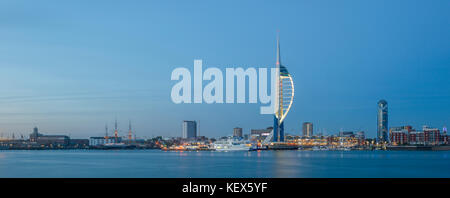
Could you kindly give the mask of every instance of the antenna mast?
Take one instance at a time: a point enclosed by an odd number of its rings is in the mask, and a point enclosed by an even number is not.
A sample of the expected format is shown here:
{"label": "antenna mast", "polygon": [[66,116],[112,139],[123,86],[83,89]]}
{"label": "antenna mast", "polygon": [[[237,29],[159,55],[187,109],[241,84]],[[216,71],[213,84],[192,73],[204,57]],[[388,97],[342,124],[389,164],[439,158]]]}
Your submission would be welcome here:
{"label": "antenna mast", "polygon": [[118,132],[117,121],[117,117],[115,120],[115,129],[114,133],[115,139],[115,143],[118,143]]}
{"label": "antenna mast", "polygon": [[129,127],[128,138],[130,144],[132,140],[132,131],[131,120],[129,120]]}

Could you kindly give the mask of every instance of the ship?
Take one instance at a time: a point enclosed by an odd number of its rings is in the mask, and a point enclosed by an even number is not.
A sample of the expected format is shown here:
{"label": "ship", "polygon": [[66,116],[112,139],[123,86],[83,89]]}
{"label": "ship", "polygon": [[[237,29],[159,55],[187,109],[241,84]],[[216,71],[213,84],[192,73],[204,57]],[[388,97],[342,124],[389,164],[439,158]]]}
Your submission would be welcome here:
{"label": "ship", "polygon": [[242,140],[238,138],[232,137],[227,137],[229,138],[219,140],[214,142],[213,144],[213,148],[217,151],[249,151],[251,147],[251,143],[248,141]]}
{"label": "ship", "polygon": [[96,148],[103,149],[107,149],[105,150],[110,149],[133,149],[137,146],[131,145],[130,145],[122,143],[108,143],[101,145]]}

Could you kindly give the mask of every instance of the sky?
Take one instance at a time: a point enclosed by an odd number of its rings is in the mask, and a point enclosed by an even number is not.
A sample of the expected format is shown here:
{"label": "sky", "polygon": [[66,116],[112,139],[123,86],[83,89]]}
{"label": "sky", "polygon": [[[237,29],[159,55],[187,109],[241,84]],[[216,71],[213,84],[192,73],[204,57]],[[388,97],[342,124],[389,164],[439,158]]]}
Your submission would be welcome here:
{"label": "sky", "polygon": [[283,63],[294,78],[295,96],[292,108],[285,121],[285,132],[299,136],[303,122],[313,122],[315,133],[334,134],[340,131],[365,131],[368,137],[375,137],[376,131],[377,100],[386,99],[389,106],[389,126],[411,125],[417,129],[425,125],[439,128],[450,125],[450,0],[398,0],[358,1],[354,0],[282,1],[233,0],[227,1],[138,1],[87,1],[68,1],[46,0],[35,2],[20,0],[1,0],[0,5],[0,135],[4,137],[21,134],[28,136],[34,126],[38,126],[41,132],[47,134],[65,134],[75,138],[103,135],[106,123],[111,130],[117,117],[121,136],[127,133],[130,119],[137,137],[170,136],[181,136],[181,124],[183,120],[199,120],[200,135],[212,137],[231,135],[234,127],[243,127],[244,133],[271,126],[273,117],[259,114],[260,104],[174,104],[170,97],[172,86],[179,81],[170,80],[172,71],[179,66],[193,69],[193,59],[203,59],[203,68],[214,67],[224,69],[228,67],[274,67],[276,57],[276,35],[279,30]]}

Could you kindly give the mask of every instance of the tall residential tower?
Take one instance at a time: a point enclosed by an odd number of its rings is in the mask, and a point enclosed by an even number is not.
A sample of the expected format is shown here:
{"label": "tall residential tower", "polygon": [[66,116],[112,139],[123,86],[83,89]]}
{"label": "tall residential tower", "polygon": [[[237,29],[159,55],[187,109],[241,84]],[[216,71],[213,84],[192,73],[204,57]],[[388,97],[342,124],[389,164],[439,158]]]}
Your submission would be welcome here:
{"label": "tall residential tower", "polygon": [[235,127],[233,130],[233,136],[236,137],[243,137],[243,129],[239,127]]}
{"label": "tall residential tower", "polygon": [[377,123],[377,141],[380,142],[388,142],[388,106],[387,101],[383,100],[381,100],[378,102]]}
{"label": "tall residential tower", "polygon": [[303,125],[303,137],[312,137],[313,135],[313,124],[310,122],[304,122]]}
{"label": "tall residential tower", "polygon": [[196,121],[188,121],[184,120],[182,126],[182,138],[186,138],[185,139],[189,138],[193,138],[197,137],[197,125]]}

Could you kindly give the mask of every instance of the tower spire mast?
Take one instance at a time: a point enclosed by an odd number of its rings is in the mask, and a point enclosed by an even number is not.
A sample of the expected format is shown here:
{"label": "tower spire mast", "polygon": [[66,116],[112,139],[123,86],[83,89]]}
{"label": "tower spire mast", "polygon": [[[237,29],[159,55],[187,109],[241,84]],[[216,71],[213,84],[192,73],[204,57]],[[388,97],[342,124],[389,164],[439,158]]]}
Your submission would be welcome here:
{"label": "tower spire mast", "polygon": [[114,131],[115,139],[115,143],[118,143],[118,132],[117,121],[117,117],[115,120],[115,133]]}
{"label": "tower spire mast", "polygon": [[280,48],[280,42],[279,33],[279,29],[277,32],[277,53],[276,66],[279,67],[280,67],[281,63]]}
{"label": "tower spire mast", "polygon": [[108,136],[108,126],[109,125],[105,124],[105,138],[109,137]]}
{"label": "tower spire mast", "polygon": [[115,118],[115,130],[117,130],[117,118]]}
{"label": "tower spire mast", "polygon": [[132,140],[132,131],[131,120],[129,120],[129,127],[128,138],[130,144]]}
{"label": "tower spire mast", "polygon": [[105,143],[108,143],[108,126],[106,122],[105,127]]}

